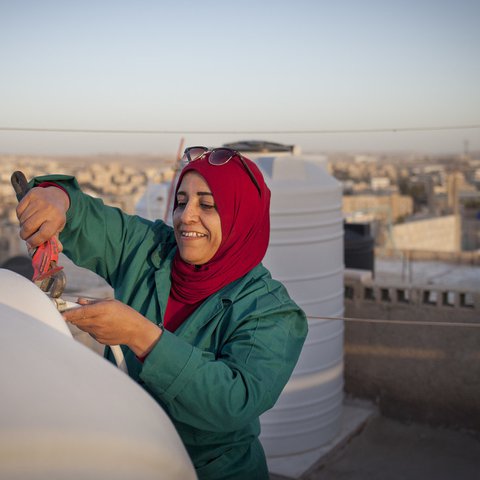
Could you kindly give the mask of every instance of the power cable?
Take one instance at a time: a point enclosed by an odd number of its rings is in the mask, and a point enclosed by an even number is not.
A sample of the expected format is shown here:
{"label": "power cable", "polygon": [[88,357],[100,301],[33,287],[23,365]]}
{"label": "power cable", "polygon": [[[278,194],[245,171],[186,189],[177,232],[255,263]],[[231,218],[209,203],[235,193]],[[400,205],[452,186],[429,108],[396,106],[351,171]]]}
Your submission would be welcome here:
{"label": "power cable", "polygon": [[65,133],[130,134],[178,135],[191,134],[200,134],[204,135],[215,134],[280,134],[284,135],[289,134],[346,134],[369,133],[391,133],[412,132],[453,130],[480,129],[480,124],[472,124],[468,125],[433,126],[421,127],[376,128],[364,129],[323,129],[301,130],[196,130],[155,130],[141,129],[137,130],[127,129],[98,129],[76,128],[24,127],[0,127],[0,131],[7,132],[36,132]]}
{"label": "power cable", "polygon": [[359,318],[313,316],[307,315],[307,319],[328,320],[341,320],[353,323],[372,323],[394,325],[426,326],[458,327],[467,327],[480,328],[480,323],[464,322],[449,322],[427,321],[392,320],[381,319]]}

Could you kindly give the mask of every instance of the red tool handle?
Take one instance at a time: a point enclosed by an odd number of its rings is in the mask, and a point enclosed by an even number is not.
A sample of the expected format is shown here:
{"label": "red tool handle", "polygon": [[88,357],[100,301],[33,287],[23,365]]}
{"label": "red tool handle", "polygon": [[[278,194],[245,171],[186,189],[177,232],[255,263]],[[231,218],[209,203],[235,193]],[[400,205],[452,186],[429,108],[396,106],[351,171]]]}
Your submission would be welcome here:
{"label": "red tool handle", "polygon": [[[57,266],[59,251],[58,243],[56,238],[53,237],[41,245],[34,250],[32,255],[32,265],[34,269],[33,281],[39,281],[51,276],[62,269],[63,267]],[[19,202],[29,190],[28,182],[22,171],[15,171],[11,177],[11,181]]]}
{"label": "red tool handle", "polygon": [[35,282],[51,276],[55,273],[62,270],[63,267],[57,265],[59,252],[58,244],[55,237],[52,238],[38,247],[35,251],[32,257],[32,265],[34,269],[34,272],[32,280]]}

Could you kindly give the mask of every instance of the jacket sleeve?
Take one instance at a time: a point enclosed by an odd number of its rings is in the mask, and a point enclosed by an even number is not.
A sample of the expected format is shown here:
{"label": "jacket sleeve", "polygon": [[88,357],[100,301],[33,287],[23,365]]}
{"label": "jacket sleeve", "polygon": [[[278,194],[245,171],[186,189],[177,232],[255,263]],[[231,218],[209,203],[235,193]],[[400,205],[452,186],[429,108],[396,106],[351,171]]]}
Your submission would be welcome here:
{"label": "jacket sleeve", "polygon": [[273,406],[290,376],[299,356],[307,332],[307,324],[304,313],[291,302],[267,313],[250,315],[240,322],[239,326],[216,354],[204,351],[189,344],[168,331],[164,331],[159,341],[145,361],[140,377],[149,391],[163,403],[173,418],[196,428],[216,432],[232,431],[242,427]]}
{"label": "jacket sleeve", "polygon": [[83,193],[74,177],[65,175],[52,175],[34,178],[34,186],[46,181],[54,182],[62,186],[70,196],[70,207],[67,213],[67,224],[59,236],[64,248],[64,253],[78,265],[91,270],[104,278],[111,285],[115,288],[128,276],[133,277],[140,275],[140,272],[132,273],[132,268],[137,268],[142,262],[133,262],[134,256],[142,255],[144,261],[154,245],[161,241],[154,227],[154,223],[134,215],[127,215],[119,209],[105,205],[101,199],[92,197]]}

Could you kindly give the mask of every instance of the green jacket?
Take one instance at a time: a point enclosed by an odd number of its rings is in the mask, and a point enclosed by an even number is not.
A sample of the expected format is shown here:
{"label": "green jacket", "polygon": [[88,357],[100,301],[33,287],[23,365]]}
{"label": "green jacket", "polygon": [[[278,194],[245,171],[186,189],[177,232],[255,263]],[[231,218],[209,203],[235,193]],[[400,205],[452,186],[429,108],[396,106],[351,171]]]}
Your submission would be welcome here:
{"label": "green jacket", "polygon": [[[127,347],[123,348],[130,376],[146,389],[168,413],[184,443],[201,479],[268,479],[264,454],[258,439],[260,428],[258,416],[273,406],[290,376],[299,356],[307,331],[307,323],[304,313],[291,299],[282,284],[272,279],[267,269],[259,264],[243,277],[210,296],[173,334],[165,329],[159,341],[142,364]],[[54,181],[65,187],[71,198],[71,206],[67,214],[67,224],[60,236],[66,254],[78,265],[96,272],[114,288],[116,298],[134,308],[154,323],[161,325],[169,294],[171,266],[176,247],[173,230],[161,221],[152,222],[120,211],[82,193],[73,177],[63,176],[38,177],[35,182]],[[111,351],[107,349],[107,356],[112,360]]]}

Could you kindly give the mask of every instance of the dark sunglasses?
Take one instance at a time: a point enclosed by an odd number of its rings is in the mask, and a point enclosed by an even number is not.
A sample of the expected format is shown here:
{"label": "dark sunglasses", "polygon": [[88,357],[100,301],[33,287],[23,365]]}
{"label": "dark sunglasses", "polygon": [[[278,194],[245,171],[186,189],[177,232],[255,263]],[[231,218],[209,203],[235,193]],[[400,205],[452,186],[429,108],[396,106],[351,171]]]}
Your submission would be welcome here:
{"label": "dark sunglasses", "polygon": [[261,197],[261,189],[253,173],[244,158],[238,151],[224,147],[212,149],[211,150],[206,147],[200,146],[194,146],[185,149],[182,159],[183,162],[188,163],[201,159],[205,154],[210,152],[208,162],[212,165],[221,166],[227,163],[236,156],[238,157],[258,191]]}

